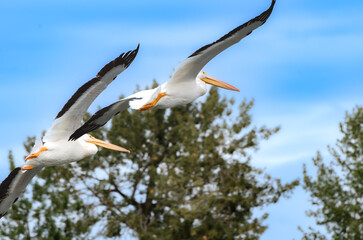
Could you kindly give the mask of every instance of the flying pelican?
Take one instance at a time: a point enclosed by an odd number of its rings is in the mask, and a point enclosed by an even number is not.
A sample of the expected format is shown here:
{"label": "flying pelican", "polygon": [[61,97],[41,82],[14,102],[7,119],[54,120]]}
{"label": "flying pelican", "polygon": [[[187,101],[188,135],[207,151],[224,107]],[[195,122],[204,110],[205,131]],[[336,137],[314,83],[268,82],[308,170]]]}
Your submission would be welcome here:
{"label": "flying pelican", "polygon": [[202,69],[208,62],[224,50],[237,43],[242,39],[250,34],[256,29],[265,23],[269,17],[273,9],[276,0],[272,0],[270,7],[264,12],[258,16],[243,24],[234,29],[216,41],[200,48],[179,64],[174,74],[169,81],[161,85],[154,89],[141,91],[135,93],[96,112],[82,127],[75,131],[69,140],[75,140],[83,135],[100,127],[107,123],[109,119],[123,110],[126,109],[124,100],[132,98],[129,104],[132,109],[143,111],[153,108],[167,108],[187,104],[204,95],[207,90],[206,83],[230,90],[239,91],[238,89],[224,82],[207,75]]}
{"label": "flying pelican", "polygon": [[[138,52],[139,46],[135,50],[124,53],[103,67],[99,72],[96,77],[89,81],[79,88],[63,107],[56,117],[51,127],[46,133],[42,140],[37,142],[34,146],[30,155],[25,158],[24,166],[15,168],[0,185],[0,218],[4,215],[24,190],[31,180],[43,167],[60,165],[80,160],[86,157],[94,155],[98,150],[98,146],[122,152],[130,152],[127,150],[118,146],[95,138],[89,134],[85,134],[75,141],[67,141],[73,132],[81,126],[82,118],[91,104],[100,93],[122,72],[132,63]],[[128,108],[128,102],[132,100],[128,99],[123,102]]]}

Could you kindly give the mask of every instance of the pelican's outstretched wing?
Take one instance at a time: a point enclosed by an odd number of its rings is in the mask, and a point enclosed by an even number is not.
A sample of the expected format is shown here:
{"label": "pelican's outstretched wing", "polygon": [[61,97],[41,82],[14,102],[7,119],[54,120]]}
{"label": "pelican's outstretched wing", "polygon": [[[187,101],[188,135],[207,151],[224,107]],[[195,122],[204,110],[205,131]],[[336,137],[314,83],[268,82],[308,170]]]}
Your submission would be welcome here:
{"label": "pelican's outstretched wing", "polygon": [[245,23],[234,29],[216,41],[203,47],[199,49],[191,55],[185,60],[179,64],[172,78],[169,82],[170,83],[188,80],[194,80],[198,74],[207,63],[217,55],[229,47],[237,43],[242,39],[250,34],[254,30],[264,24],[269,17],[272,11],[275,4],[276,0],[272,0],[270,7],[264,12],[258,16]]}
{"label": "pelican's outstretched wing", "polygon": [[98,111],[85,123],[79,128],[70,136],[69,140],[75,140],[87,133],[97,129],[102,126],[106,124],[113,116],[118,114],[120,112],[130,107],[129,102],[134,100],[137,98],[130,98],[126,99],[123,99],[112,104]]}
{"label": "pelican's outstretched wing", "polygon": [[8,176],[0,185],[0,218],[5,215],[5,214],[12,205],[18,198],[22,194],[26,187],[30,182],[33,177],[43,168],[41,167],[36,167],[30,170],[22,171],[20,167],[13,170]]}
{"label": "pelican's outstretched wing", "polygon": [[112,117],[116,115],[120,112],[128,108],[137,110],[138,109],[152,99],[155,99],[161,90],[161,86],[156,87],[158,88],[147,90],[143,90],[135,93],[106,107],[99,110],[85,123],[70,136],[69,140],[75,140],[82,136],[82,135],[97,129],[102,126],[106,124]]}
{"label": "pelican's outstretched wing", "polygon": [[44,142],[51,141],[55,141],[63,139],[68,139],[73,132],[80,127],[82,123],[82,118],[91,104],[100,93],[122,72],[130,65],[138,53],[139,44],[135,50],[124,53],[103,67],[99,72],[96,77],[86,83],[77,90],[75,94],[71,97],[58,114],[51,127],[44,136],[43,140]]}

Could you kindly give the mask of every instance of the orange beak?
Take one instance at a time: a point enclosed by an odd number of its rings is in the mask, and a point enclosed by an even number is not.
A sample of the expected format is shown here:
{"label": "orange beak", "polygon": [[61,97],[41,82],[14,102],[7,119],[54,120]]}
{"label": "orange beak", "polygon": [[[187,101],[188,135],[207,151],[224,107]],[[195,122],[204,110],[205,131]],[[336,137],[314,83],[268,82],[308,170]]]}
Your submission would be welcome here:
{"label": "orange beak", "polygon": [[209,84],[226,89],[234,91],[236,91],[240,92],[240,90],[233,86],[229,84],[215,78],[209,76],[203,72],[203,73],[206,77],[205,78],[201,78],[201,80],[208,84]]}
{"label": "orange beak", "polygon": [[117,151],[130,153],[130,151],[126,149],[116,145],[100,140],[95,138],[91,136],[89,136],[93,139],[92,140],[86,141],[86,142],[94,144],[98,146],[113,150]]}

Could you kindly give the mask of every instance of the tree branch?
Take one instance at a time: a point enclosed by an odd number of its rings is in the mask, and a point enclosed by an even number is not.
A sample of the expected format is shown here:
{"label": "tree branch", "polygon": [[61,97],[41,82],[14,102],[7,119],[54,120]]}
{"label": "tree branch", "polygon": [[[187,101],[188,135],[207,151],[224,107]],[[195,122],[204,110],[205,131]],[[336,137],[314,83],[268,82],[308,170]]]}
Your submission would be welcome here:
{"label": "tree branch", "polygon": [[111,189],[111,192],[116,192],[120,194],[124,199],[126,202],[136,207],[140,206],[139,205],[139,203],[134,199],[129,197],[119,190],[118,186],[112,181],[111,184],[114,188],[115,189]]}

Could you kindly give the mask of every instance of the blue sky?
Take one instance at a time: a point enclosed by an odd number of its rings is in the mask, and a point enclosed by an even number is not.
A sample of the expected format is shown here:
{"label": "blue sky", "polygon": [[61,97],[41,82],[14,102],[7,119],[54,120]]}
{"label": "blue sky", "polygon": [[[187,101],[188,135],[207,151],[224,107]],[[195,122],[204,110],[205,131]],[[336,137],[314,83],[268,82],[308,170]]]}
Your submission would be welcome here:
{"label": "blue sky", "polygon": [[[72,94],[84,83],[93,77],[104,65],[122,52],[135,48],[137,44],[141,44],[139,54],[128,70],[118,77],[90,108],[92,113],[100,106],[105,106],[116,100],[121,94],[130,95],[137,85],[144,87],[156,79],[160,82],[166,81],[176,65],[200,47],[213,41],[244,22],[258,15],[269,6],[271,0],[178,1],[10,1],[0,1],[0,30],[2,34],[0,41],[0,131],[2,135],[0,142],[0,176],[2,180],[8,173],[7,153],[10,148],[15,152],[17,163],[21,164],[24,153],[22,145],[27,136],[38,135],[49,126],[57,113]],[[225,91],[220,92],[239,101],[244,98],[255,99],[253,118],[255,124],[282,127],[280,132],[262,145],[251,163],[261,167],[274,176],[286,181],[301,177],[303,162],[311,169],[311,159],[318,149],[326,155],[326,146],[334,144],[339,135],[338,123],[343,120],[346,111],[363,102],[362,64],[363,60],[363,1],[277,0],[274,11],[267,23],[252,34],[216,57],[204,69],[208,74],[240,88],[240,93]],[[314,222],[303,213],[310,207],[307,196],[300,187],[292,197],[268,209],[271,215],[267,222],[269,228],[261,239],[298,239],[301,235],[297,229],[299,225],[305,228]]]}

